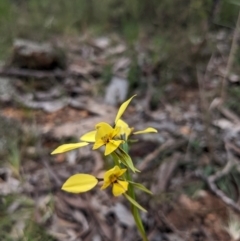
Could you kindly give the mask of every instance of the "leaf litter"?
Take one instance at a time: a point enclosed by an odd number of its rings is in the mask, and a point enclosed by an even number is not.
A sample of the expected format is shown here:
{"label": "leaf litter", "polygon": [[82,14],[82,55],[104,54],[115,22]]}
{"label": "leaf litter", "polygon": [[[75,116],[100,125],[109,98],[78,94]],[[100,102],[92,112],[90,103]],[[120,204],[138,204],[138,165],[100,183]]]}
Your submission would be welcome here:
{"label": "leaf litter", "polygon": [[[66,64],[61,75],[49,74],[62,66],[57,66],[61,62],[55,61],[55,65],[35,61],[33,66],[29,66],[25,56],[25,66],[18,66],[16,54],[22,55],[15,46],[12,65],[19,71],[11,72],[13,66],[5,66],[1,74],[10,76],[1,78],[1,117],[19,124],[22,134],[18,140],[1,127],[1,139],[8,151],[1,154],[3,162],[0,171],[0,204],[5,203],[8,207],[0,212],[7,217],[14,212],[14,222],[9,218],[8,235],[12,240],[21,240],[28,225],[28,220],[32,220],[44,229],[50,240],[69,241],[106,240],[127,241],[139,239],[128,205],[123,199],[112,198],[109,191],[101,192],[96,189],[87,194],[72,195],[60,191],[61,184],[73,173],[87,172],[101,176],[108,161],[100,152],[92,153],[88,148],[53,157],[49,154],[58,143],[66,140],[75,140],[101,120],[111,122],[114,118],[118,104],[128,96],[130,83],[128,77],[132,62],[127,56],[127,45],[118,37],[112,41],[111,37],[104,36],[99,38],[66,39],[62,45],[66,46]],[[229,155],[239,160],[239,129],[238,114],[233,112],[230,108],[214,105],[210,109],[212,117],[208,129],[214,139],[214,153],[209,149],[199,91],[196,87],[186,88],[177,82],[167,84],[162,91],[166,94],[158,96],[155,110],[150,108],[155,86],[154,63],[149,62],[148,50],[137,47],[137,51],[143,82],[149,83],[144,90],[140,87],[136,89],[139,101],[126,112],[126,119],[138,129],[147,123],[159,131],[154,138],[146,136],[139,141],[133,144],[132,152],[138,167],[142,172],[139,178],[154,194],[152,198],[140,192],[136,192],[149,212],[142,217],[150,240],[187,240],[191,241],[204,240],[237,240],[236,232],[240,210],[236,208],[239,198],[239,190],[237,185],[239,178],[238,160],[234,162],[235,170],[229,169],[225,172],[221,172],[229,162]],[[221,82],[216,76],[222,75],[225,61],[216,54],[212,56],[207,69],[207,77],[202,80],[205,96],[213,102],[216,96],[215,87],[220,86]],[[20,151],[16,162],[9,163],[11,141],[16,141],[16,146]],[[24,48],[35,47],[35,57],[43,51],[52,51],[51,46],[42,50],[39,44],[23,41]],[[218,48],[222,55],[226,55],[229,46],[219,33]],[[103,77],[106,66],[112,66],[111,78],[106,88]],[[235,73],[229,77],[230,84],[236,84],[239,76]],[[202,175],[196,175],[196,171],[201,171]]]}

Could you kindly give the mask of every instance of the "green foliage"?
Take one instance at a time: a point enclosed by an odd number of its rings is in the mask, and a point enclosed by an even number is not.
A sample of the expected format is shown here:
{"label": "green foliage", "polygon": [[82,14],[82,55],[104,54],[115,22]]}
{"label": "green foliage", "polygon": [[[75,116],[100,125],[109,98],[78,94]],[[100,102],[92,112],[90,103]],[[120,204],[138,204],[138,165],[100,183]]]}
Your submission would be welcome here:
{"label": "green foliage", "polygon": [[[4,159],[6,158],[6,156],[10,155],[10,157],[16,157],[16,153],[21,135],[20,124],[13,120],[11,120],[0,115],[0,157]],[[1,161],[0,166],[2,163]]]}
{"label": "green foliage", "polygon": [[[31,240],[38,241],[53,241],[55,240],[44,231],[44,228],[34,222],[31,219],[34,213],[34,204],[32,200],[26,197],[17,195],[9,195],[5,196],[0,196],[0,240],[9,241],[33,241]],[[14,225],[18,222],[26,223],[22,235],[17,236],[20,237],[16,239],[12,231],[14,229]],[[15,206],[19,207],[13,212],[9,211]]]}
{"label": "green foliage", "polygon": [[239,5],[240,2],[237,0],[238,1],[223,0],[221,2],[219,10],[220,10],[218,15],[215,21],[216,23],[221,25],[226,26],[233,28],[235,28],[238,15],[240,10]]}
{"label": "green foliage", "polygon": [[16,37],[20,37],[41,40],[48,38],[54,34],[75,34],[80,32],[91,26],[100,26],[103,31],[117,31],[123,34],[130,43],[135,41],[141,31],[151,30],[154,35],[162,31],[169,32],[174,36],[176,29],[195,29],[195,32],[199,33],[198,30],[203,21],[207,19],[211,0],[200,0],[190,1],[192,0],[171,1],[165,0],[161,1],[155,0],[151,1],[141,0],[143,1],[133,0],[129,1],[125,0],[91,0],[87,1],[83,0],[71,0],[73,1],[58,0],[54,3],[49,0],[29,0],[16,2],[14,1],[2,0],[0,3],[0,30],[2,38],[0,43],[2,52],[6,52],[3,47],[7,45]]}
{"label": "green foliage", "polygon": [[130,67],[130,69],[128,73],[128,78],[127,78],[129,82],[130,91],[133,91],[138,88],[141,84],[141,71],[137,62],[136,58],[133,58],[132,60],[133,62]]}
{"label": "green foliage", "polygon": [[191,182],[187,183],[184,187],[184,194],[185,192],[188,196],[193,197],[196,193],[204,188],[204,183],[200,181],[194,181],[196,182]]}
{"label": "green foliage", "polygon": [[56,241],[56,239],[55,239],[46,233],[45,229],[36,223],[31,220],[30,219],[25,230],[24,237],[19,241],[52,241]]}
{"label": "green foliage", "polygon": [[218,187],[229,197],[234,200],[237,201],[238,198],[239,190],[238,184],[240,180],[240,176],[238,172],[238,171],[233,169],[227,176],[225,176],[219,180],[217,182]]}
{"label": "green foliage", "polygon": [[240,87],[238,86],[233,85],[228,88],[228,98],[226,104],[227,107],[229,108],[238,115],[240,115],[240,108],[239,104],[240,100]]}
{"label": "green foliage", "polygon": [[102,77],[104,85],[106,86],[110,83],[112,75],[112,65],[106,65],[103,70]]}
{"label": "green foliage", "polygon": [[20,151],[16,143],[11,143],[11,145],[9,147],[8,161],[8,165],[12,170],[15,175],[18,176],[20,175],[20,166],[21,162],[20,162],[21,160]]}

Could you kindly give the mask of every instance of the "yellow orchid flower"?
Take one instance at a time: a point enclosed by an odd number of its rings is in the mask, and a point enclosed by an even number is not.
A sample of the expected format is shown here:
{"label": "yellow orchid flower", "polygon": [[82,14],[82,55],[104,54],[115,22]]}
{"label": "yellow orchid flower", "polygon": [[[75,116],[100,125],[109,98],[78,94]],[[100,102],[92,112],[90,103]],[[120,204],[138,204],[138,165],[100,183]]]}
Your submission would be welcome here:
{"label": "yellow orchid flower", "polygon": [[[153,133],[157,133],[157,131],[155,128],[149,127],[143,130],[133,132],[134,128],[130,128],[128,124],[121,119],[121,118],[125,111],[131,101],[136,95],[133,96],[122,104],[119,109],[115,119],[115,128],[120,128],[120,137],[123,137],[126,141],[131,133],[132,134],[136,135],[137,134]],[[87,133],[80,138],[81,141],[88,142],[95,142],[95,140],[96,130]],[[96,126],[98,126],[97,124]]]}
{"label": "yellow orchid flower", "polygon": [[118,136],[120,132],[120,128],[113,128],[107,123],[103,122],[96,124],[96,128],[95,143],[93,147],[94,150],[99,148],[104,145],[106,146],[105,151],[105,155],[108,155],[117,149],[122,142],[123,144],[123,140],[115,140],[114,138]]}
{"label": "yellow orchid flower", "polygon": [[130,128],[127,123],[120,119],[117,122],[115,127],[119,127],[121,129],[120,133],[122,137],[123,135],[123,137],[126,141],[131,134],[137,135],[138,134],[153,133],[157,133],[157,130],[155,128],[149,127],[143,130],[138,131],[134,132],[133,133],[134,128]]}
{"label": "yellow orchid flower", "polygon": [[155,133],[158,131],[151,127],[146,128],[146,129],[134,132],[133,131],[134,128],[130,128],[127,123],[122,120],[121,118],[125,111],[131,101],[136,95],[134,95],[129,99],[122,104],[119,109],[115,119],[115,128],[112,127],[108,124],[104,122],[98,123],[95,127],[96,130],[91,131],[85,134],[80,138],[81,142],[75,143],[64,144],[55,149],[51,154],[57,154],[62,153],[76,149],[91,144],[89,143],[94,143],[93,148],[94,150],[104,145],[106,146],[105,155],[108,155],[115,151],[123,141],[122,139],[127,140],[130,134],[134,134]]}
{"label": "yellow orchid flower", "polygon": [[128,185],[130,184],[126,181],[118,179],[125,173],[127,169],[121,169],[117,166],[114,166],[113,168],[104,173],[104,179],[99,179],[91,175],[87,174],[76,174],[67,179],[66,181],[63,185],[61,189],[67,192],[74,193],[80,193],[88,191],[92,189],[96,186],[98,182],[103,180],[104,182],[101,188],[102,190],[107,188],[108,186],[113,185],[113,187],[112,191],[114,196],[118,196],[124,193],[128,190]]}
{"label": "yellow orchid flower", "polygon": [[78,148],[85,146],[91,143],[92,142],[94,143],[93,148],[93,150],[97,149],[104,145],[106,146],[105,151],[105,155],[109,155],[110,154],[118,148],[120,144],[124,142],[125,141],[116,139],[118,135],[119,136],[120,132],[120,128],[119,127],[113,128],[107,123],[103,122],[96,124],[96,131],[92,131],[87,133],[83,136],[80,138],[86,140],[85,142],[73,143],[68,144],[64,144],[55,149],[51,154],[57,154],[62,153]]}
{"label": "yellow orchid flower", "polygon": [[125,173],[127,169],[121,169],[117,166],[114,166],[113,168],[107,171],[104,175],[104,182],[102,187],[101,188],[102,190],[107,188],[108,186],[113,185],[113,187],[112,192],[114,196],[118,196],[124,193],[128,190],[128,185],[130,184],[126,181],[118,179]]}
{"label": "yellow orchid flower", "polygon": [[[131,132],[130,128],[128,127],[127,123],[126,123],[120,119],[123,114],[131,101],[136,95],[133,96],[122,104],[119,109],[115,119],[115,127],[121,127],[120,134],[126,134],[126,132],[130,134]],[[81,136],[80,140],[86,142],[95,142],[95,136],[97,131],[95,130],[87,133],[82,136]],[[118,122],[118,126],[117,124]],[[98,126],[97,124],[96,126]]]}
{"label": "yellow orchid flower", "polygon": [[133,96],[122,104],[119,109],[115,119],[115,127],[120,127],[121,129],[120,133],[124,138],[126,141],[131,133],[136,134],[153,133],[157,133],[157,130],[151,127],[149,127],[145,129],[140,131],[134,132],[133,131],[134,128],[130,128],[127,123],[122,120],[121,118],[126,109],[131,101],[136,95]]}

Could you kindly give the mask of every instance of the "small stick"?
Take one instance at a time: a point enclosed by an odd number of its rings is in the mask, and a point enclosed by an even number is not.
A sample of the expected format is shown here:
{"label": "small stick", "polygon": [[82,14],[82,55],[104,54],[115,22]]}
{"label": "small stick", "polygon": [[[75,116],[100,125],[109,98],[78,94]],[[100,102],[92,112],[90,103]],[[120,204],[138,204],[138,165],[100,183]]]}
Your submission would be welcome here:
{"label": "small stick", "polygon": [[232,43],[228,60],[225,72],[224,71],[224,76],[222,82],[221,95],[222,105],[225,101],[227,96],[226,90],[227,84],[227,79],[229,75],[231,69],[234,61],[234,57],[236,53],[238,45],[237,42],[239,36],[240,24],[240,10],[239,13],[237,22],[236,27],[235,29],[233,38]]}

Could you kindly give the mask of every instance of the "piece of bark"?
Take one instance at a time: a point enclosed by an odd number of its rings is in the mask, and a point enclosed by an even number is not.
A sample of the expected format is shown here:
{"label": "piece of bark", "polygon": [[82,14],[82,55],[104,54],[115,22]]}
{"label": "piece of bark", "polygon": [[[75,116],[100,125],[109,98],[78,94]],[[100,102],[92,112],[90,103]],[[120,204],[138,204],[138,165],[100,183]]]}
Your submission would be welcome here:
{"label": "piece of bark", "polygon": [[12,57],[10,62],[10,66],[15,66],[15,67],[31,69],[40,70],[50,70],[58,68],[63,69],[65,68],[66,64],[66,57],[63,50],[58,48],[56,48],[51,45],[47,43],[42,44],[27,40],[18,39],[14,41],[13,48],[13,52]]}

